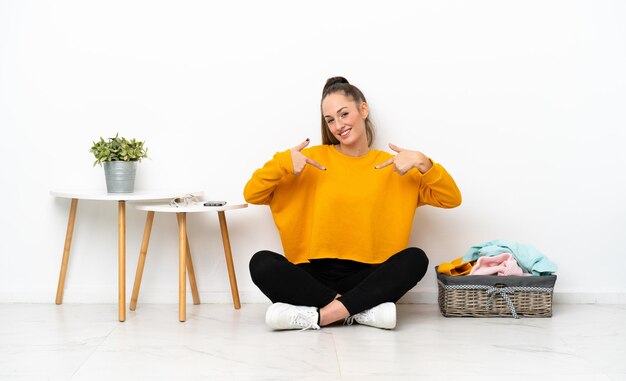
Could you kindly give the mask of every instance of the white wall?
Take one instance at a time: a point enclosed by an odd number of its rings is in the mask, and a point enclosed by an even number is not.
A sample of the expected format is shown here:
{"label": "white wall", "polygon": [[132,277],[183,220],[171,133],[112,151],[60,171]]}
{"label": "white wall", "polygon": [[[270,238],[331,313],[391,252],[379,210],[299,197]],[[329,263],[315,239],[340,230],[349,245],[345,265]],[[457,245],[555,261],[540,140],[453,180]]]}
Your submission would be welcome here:
{"label": "white wall", "polygon": [[[52,302],[55,295],[70,201],[51,197],[48,190],[59,188],[104,188],[103,174],[88,151],[92,140],[117,133],[146,140],[151,159],[140,164],[137,188],[185,187],[205,190],[210,198],[240,201],[242,189],[250,174],[277,151],[286,149],[309,137],[319,145],[319,98],[325,78],[342,74],[366,93],[378,131],[377,148],[389,143],[421,150],[445,166],[457,181],[465,198],[462,206],[451,211],[425,207],[418,210],[410,243],[428,251],[432,265],[461,256],[469,246],[499,237],[533,244],[560,266],[556,294],[560,301],[626,303],[626,281],[623,275],[624,235],[626,228],[625,132],[626,122],[626,4],[622,1],[447,1],[443,2],[319,1],[310,2],[270,1],[32,1],[0,0],[0,140],[1,180],[0,302]],[[117,297],[116,205],[84,201],[79,206],[65,295],[65,302],[115,302]],[[249,279],[247,261],[259,249],[282,250],[268,208],[253,206],[227,214],[243,302],[266,301]],[[193,215],[189,219],[191,245],[203,301],[229,302],[230,298],[216,215]],[[177,295],[177,234],[173,215],[156,218],[142,289],[142,302],[175,302]],[[130,296],[145,215],[128,207],[128,291]],[[407,297],[407,301],[434,301],[434,269]]]}

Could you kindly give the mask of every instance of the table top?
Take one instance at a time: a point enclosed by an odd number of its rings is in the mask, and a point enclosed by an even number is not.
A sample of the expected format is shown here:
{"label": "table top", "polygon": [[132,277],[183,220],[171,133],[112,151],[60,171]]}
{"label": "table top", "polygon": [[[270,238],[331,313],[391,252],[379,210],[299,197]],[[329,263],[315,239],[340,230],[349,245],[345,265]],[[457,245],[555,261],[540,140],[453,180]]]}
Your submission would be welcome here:
{"label": "table top", "polygon": [[223,206],[204,206],[202,202],[198,202],[187,206],[171,206],[168,204],[141,204],[134,206],[137,210],[172,213],[184,213],[207,212],[217,212],[245,208],[249,205],[247,203],[233,204],[228,203]]}
{"label": "table top", "polygon": [[177,190],[140,190],[130,193],[108,193],[104,190],[81,190],[73,189],[71,190],[53,190],[49,192],[53,196],[63,198],[73,198],[85,200],[116,201],[150,201],[165,200],[184,196],[188,194],[192,194],[196,196],[201,196],[204,192],[188,192]]}

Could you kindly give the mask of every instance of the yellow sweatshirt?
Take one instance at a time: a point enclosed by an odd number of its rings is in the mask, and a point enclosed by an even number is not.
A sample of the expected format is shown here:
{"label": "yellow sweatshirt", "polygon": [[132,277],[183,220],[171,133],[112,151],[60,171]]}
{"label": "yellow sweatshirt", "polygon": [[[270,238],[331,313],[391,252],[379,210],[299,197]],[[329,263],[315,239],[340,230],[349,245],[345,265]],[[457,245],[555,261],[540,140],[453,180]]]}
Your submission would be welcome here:
{"label": "yellow sweatshirt", "polygon": [[391,256],[407,247],[416,207],[426,204],[446,208],[457,207],[461,202],[461,194],[453,179],[441,165],[435,164],[424,174],[413,168],[403,176],[395,172],[392,165],[379,169],[373,168],[393,156],[385,151],[371,150],[362,157],[351,157],[340,153],[333,145],[322,145],[304,149],[302,153],[325,167],[326,171],[307,165],[299,176],[293,175],[293,166],[290,150],[279,152],[261,168],[255,171],[244,190],[244,198],[251,204],[269,204],[282,241],[285,257],[294,264],[306,262],[310,259],[333,258],[350,260],[374,264],[383,262]]}

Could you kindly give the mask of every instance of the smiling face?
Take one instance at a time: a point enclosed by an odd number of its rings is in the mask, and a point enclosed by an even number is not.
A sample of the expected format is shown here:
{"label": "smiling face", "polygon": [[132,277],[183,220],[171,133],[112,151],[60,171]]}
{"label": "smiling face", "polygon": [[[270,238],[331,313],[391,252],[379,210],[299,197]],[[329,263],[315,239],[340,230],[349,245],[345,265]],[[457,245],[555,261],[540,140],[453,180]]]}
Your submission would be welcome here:
{"label": "smiling face", "polygon": [[356,148],[368,146],[365,123],[368,115],[368,105],[364,102],[358,104],[350,97],[340,92],[335,92],[325,97],[322,102],[322,114],[330,132],[339,142],[341,146]]}

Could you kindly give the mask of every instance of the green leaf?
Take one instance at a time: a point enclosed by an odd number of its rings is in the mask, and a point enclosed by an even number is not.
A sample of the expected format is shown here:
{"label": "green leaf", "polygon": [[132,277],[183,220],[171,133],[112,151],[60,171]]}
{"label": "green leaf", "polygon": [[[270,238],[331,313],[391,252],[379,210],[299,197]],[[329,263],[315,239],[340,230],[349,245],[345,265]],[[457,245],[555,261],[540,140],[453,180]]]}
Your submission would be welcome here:
{"label": "green leaf", "polygon": [[97,141],[92,141],[92,145],[89,151],[93,154],[96,159],[94,166],[106,161],[139,161],[143,158],[148,158],[147,151],[143,141],[138,141],[134,138],[129,140],[123,137],[119,137],[119,131],[113,138],[109,138],[106,140],[102,137]]}

